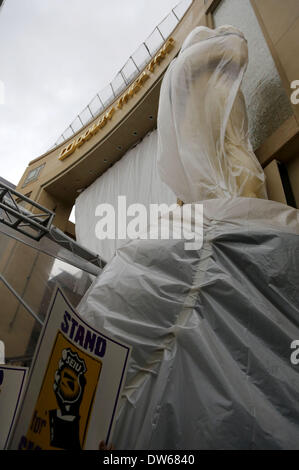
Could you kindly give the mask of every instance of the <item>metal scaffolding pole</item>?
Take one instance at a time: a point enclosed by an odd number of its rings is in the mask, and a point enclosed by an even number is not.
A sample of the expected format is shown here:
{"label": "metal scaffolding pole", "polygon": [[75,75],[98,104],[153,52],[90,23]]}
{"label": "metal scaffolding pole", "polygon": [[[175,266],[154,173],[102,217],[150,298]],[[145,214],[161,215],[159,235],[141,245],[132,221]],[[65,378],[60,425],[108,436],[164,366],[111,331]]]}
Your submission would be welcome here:
{"label": "metal scaffolding pole", "polygon": [[43,325],[43,321],[39,318],[31,308],[22,298],[11,285],[4,277],[0,272],[0,282],[1,280],[4,284],[10,291],[18,300],[25,308],[34,319],[41,325]]}

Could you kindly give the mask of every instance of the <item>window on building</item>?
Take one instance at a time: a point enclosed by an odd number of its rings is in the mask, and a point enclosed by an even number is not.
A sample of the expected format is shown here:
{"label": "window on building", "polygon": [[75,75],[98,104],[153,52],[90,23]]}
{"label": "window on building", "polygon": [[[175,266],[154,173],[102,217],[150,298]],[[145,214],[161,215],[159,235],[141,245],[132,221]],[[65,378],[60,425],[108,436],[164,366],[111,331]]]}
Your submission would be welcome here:
{"label": "window on building", "polygon": [[29,171],[24,182],[23,187],[28,184],[28,183],[33,181],[37,179],[41,171],[45,165],[45,164],[40,165],[40,166],[33,169]]}

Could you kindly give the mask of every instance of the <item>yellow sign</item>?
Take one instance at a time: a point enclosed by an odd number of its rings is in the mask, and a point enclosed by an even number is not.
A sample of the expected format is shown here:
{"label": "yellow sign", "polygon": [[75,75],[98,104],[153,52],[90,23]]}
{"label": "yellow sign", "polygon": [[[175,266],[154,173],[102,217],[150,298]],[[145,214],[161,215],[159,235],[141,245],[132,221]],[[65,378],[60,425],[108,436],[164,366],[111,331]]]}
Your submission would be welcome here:
{"label": "yellow sign", "polygon": [[8,445],[8,449],[29,450],[57,450],[61,449],[72,450],[96,450],[102,440],[108,445],[111,441],[119,402],[125,380],[131,349],[128,345],[94,328],[80,316],[72,306],[58,286],[53,295],[32,363],[30,376],[19,413]]}
{"label": "yellow sign", "polygon": [[83,449],[87,432],[95,394],[101,372],[102,362],[91,356],[74,345],[60,332],[58,332],[48,364],[40,391],[26,436],[26,441],[33,443],[35,448],[40,448],[44,450],[57,450],[61,449],[74,450]]}
{"label": "yellow sign", "polygon": [[[143,73],[139,77],[119,99],[117,105],[117,109],[122,109],[125,104],[136,94],[138,93],[144,84],[150,77],[150,73],[154,73],[156,66],[159,66],[160,64],[171,51],[174,47],[174,39],[170,37],[163,47],[152,60]],[[116,110],[114,106],[111,109],[83,134],[79,138],[72,142],[61,151],[59,158],[61,161],[68,157],[75,152],[75,150],[81,146],[106,125],[109,120],[111,120]]]}

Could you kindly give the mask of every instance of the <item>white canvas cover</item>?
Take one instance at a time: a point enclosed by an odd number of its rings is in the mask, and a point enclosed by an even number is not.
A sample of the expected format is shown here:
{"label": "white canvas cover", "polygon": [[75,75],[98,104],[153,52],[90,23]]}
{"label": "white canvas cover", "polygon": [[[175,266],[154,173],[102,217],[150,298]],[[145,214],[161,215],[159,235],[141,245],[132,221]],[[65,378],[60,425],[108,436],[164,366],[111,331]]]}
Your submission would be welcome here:
{"label": "white canvas cover", "polygon": [[115,210],[116,220],[118,215],[118,196],[126,196],[127,200],[127,206],[137,203],[142,203],[147,209],[152,203],[163,204],[171,204],[176,203],[176,197],[168,186],[161,181],[157,168],[157,131],[154,131],[149,134],[136,146],[130,150],[123,156],[121,160],[108,170],[81,194],[76,200],[75,214],[76,216],[76,238],[79,244],[98,254],[107,262],[114,256],[115,250],[125,244],[127,240],[115,239],[107,239],[101,240],[96,235],[96,225],[100,218],[96,216],[96,209],[99,204],[111,204]]}
{"label": "white canvas cover", "polygon": [[248,51],[246,39],[239,30],[231,26],[224,26],[214,30],[201,26],[193,30],[185,41],[178,57],[170,64],[163,81],[160,95],[158,121],[158,168],[161,178],[181,200],[187,203],[215,198],[225,198],[237,196],[266,198],[265,179],[262,169],[253,152],[249,141],[247,115],[244,98],[240,88],[248,61]]}
{"label": "white canvas cover", "polygon": [[211,200],[204,202],[204,245],[199,251],[184,251],[184,240],[136,240],[119,249],[115,256],[92,286],[79,307],[80,314],[92,325],[131,345],[133,350],[126,383],[117,420],[113,441],[117,449],[299,449],[299,368],[290,362],[292,341],[299,338],[299,211],[272,201],[250,198],[236,198],[225,200]]}

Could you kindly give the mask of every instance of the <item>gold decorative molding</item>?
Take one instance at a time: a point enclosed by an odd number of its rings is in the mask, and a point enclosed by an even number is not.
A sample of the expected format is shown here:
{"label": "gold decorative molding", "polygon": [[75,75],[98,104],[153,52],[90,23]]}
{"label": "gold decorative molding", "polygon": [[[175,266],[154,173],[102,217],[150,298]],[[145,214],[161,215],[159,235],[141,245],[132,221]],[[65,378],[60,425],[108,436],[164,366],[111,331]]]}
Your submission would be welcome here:
{"label": "gold decorative molding", "polygon": [[155,71],[156,67],[158,67],[165,58],[167,54],[171,52],[174,47],[175,41],[171,36],[164,45],[148,65],[141,75],[137,78],[129,88],[119,99],[116,106],[111,107],[104,115],[100,117],[96,123],[95,123],[76,139],[72,141],[69,145],[63,148],[59,156],[60,161],[64,160],[74,153],[76,149],[80,147],[87,141],[104,128],[108,121],[111,120],[117,109],[122,109],[125,104],[136,94],[137,94],[145,83]]}

